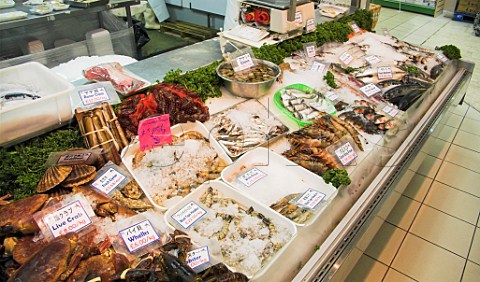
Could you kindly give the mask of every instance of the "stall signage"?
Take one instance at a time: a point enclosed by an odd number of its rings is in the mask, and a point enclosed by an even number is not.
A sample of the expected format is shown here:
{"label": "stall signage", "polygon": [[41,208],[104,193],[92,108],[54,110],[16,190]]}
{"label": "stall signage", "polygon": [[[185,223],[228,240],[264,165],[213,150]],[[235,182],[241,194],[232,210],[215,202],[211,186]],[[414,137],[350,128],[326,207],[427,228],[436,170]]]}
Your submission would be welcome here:
{"label": "stall signage", "polygon": [[323,73],[326,67],[326,65],[320,62],[316,61],[315,61],[312,63],[311,70],[316,71],[322,73]]}
{"label": "stall signage", "polygon": [[191,251],[187,253],[186,264],[192,268],[193,269],[210,262],[210,258],[209,253],[208,246],[203,246],[205,247],[198,248]]}
{"label": "stall signage", "polygon": [[360,33],[361,31],[359,27],[356,23],[352,23],[351,25],[350,23],[350,26],[354,33]]}
{"label": "stall signage", "polygon": [[109,168],[108,170],[95,181],[91,184],[91,186],[97,189],[106,194],[108,194],[119,186],[120,183],[125,179],[126,179],[126,176],[121,173],[113,168]]}
{"label": "stall signage", "polygon": [[76,200],[47,215],[43,217],[43,222],[48,226],[54,238],[66,234],[70,232],[76,232],[90,225],[92,221],[88,215],[82,204],[79,200]]}
{"label": "stall signage", "polygon": [[168,144],[172,143],[172,138],[170,126],[169,113],[164,115],[158,116],[141,120],[139,124],[138,131],[139,138],[140,144],[140,150],[143,151],[148,150],[161,145]]}
{"label": "stall signage", "polygon": [[387,105],[381,110],[392,117],[395,117],[399,112],[398,110],[394,108]]}
{"label": "stall signage", "polygon": [[65,154],[60,156],[57,162],[57,164],[64,165],[64,164],[67,165],[72,164],[83,163],[87,161],[93,153],[89,152],[87,153],[81,153],[69,154]]}
{"label": "stall signage", "polygon": [[438,53],[436,56],[437,59],[445,63],[446,61],[447,63],[448,59],[443,53]]}
{"label": "stall signage", "polygon": [[334,101],[338,99],[339,97],[333,92],[329,91],[326,93],[326,97],[331,101]]}
{"label": "stall signage", "polygon": [[393,74],[392,70],[390,66],[385,66],[381,67],[378,67],[377,69],[377,73],[378,79],[382,80],[385,79],[391,79],[393,78]]}
{"label": "stall signage", "polygon": [[314,210],[318,205],[326,196],[325,194],[310,188],[296,201],[298,205],[299,205],[308,209]]}
{"label": "stall signage", "polygon": [[121,237],[125,244],[129,252],[132,253],[160,239],[159,235],[157,233],[154,229],[150,221],[148,220],[144,220],[139,222],[124,229],[119,232],[119,236]]}
{"label": "stall signage", "polygon": [[311,58],[314,57],[315,57],[316,53],[316,46],[314,45],[310,45],[305,47],[307,55],[307,57]]}
{"label": "stall signage", "polygon": [[377,93],[381,92],[381,89],[376,86],[375,84],[371,83],[359,88],[361,92],[362,92],[368,97],[369,97]]}
{"label": "stall signage", "polygon": [[248,69],[254,66],[254,63],[250,53],[246,53],[237,57],[236,58],[237,66],[235,69],[235,71],[241,71],[247,69]]}
{"label": "stall signage", "polygon": [[370,56],[365,57],[365,60],[371,65],[377,64],[377,63],[381,62],[380,58],[378,58],[378,57],[374,55],[370,55]]}
{"label": "stall signage", "polygon": [[358,155],[355,151],[350,142],[346,142],[346,143],[339,147],[334,151],[337,156],[342,164],[343,166],[347,165],[352,162],[352,161],[358,157]]}
{"label": "stall signage", "polygon": [[297,11],[295,14],[295,23],[299,25],[302,25],[303,23],[303,18],[302,13],[301,11]]}
{"label": "stall signage", "polygon": [[306,21],[306,31],[307,33],[315,31],[316,29],[315,19],[311,18]]}
{"label": "stall signage", "polygon": [[96,87],[98,88],[88,89],[78,91],[79,97],[80,95],[81,100],[84,105],[89,105],[96,104],[101,102],[110,100],[110,98],[105,87]]}
{"label": "stall signage", "polygon": [[346,65],[350,64],[353,60],[354,59],[352,55],[351,56],[348,52],[344,52],[344,53],[340,55],[339,59]]}
{"label": "stall signage", "polygon": [[194,201],[190,202],[174,214],[172,216],[173,219],[177,222],[185,229],[187,229],[193,224],[206,214],[207,212],[195,203],[193,202]]}
{"label": "stall signage", "polygon": [[239,177],[239,181],[248,187],[249,187],[261,179],[267,176],[268,175],[257,168],[252,168],[252,169],[248,171],[244,174],[240,176]]}

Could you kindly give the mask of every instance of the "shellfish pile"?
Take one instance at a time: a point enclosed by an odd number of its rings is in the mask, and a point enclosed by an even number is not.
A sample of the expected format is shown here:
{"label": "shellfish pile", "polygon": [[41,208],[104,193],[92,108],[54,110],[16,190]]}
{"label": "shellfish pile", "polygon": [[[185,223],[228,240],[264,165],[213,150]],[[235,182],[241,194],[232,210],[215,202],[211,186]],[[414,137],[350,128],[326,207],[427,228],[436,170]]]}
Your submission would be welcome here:
{"label": "shellfish pile", "polygon": [[70,165],[52,166],[48,168],[40,181],[37,186],[37,192],[40,193],[48,192],[50,190],[60,185],[61,186],[66,188],[70,188],[81,185],[87,183],[93,179],[96,175],[96,168],[93,166],[81,164],[76,165]]}

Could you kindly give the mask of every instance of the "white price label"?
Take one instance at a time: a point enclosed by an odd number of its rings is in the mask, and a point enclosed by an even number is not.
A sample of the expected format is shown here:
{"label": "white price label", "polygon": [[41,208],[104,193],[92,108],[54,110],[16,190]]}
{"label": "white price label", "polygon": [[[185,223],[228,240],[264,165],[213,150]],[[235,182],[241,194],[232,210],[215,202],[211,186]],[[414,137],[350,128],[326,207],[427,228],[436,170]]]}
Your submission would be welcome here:
{"label": "white price label", "polygon": [[253,62],[252,58],[249,53],[247,53],[240,56],[236,57],[236,59],[238,66],[235,71],[239,71],[244,70],[250,68],[254,66],[254,62]]}
{"label": "white price label", "polygon": [[369,97],[377,93],[381,92],[381,89],[376,86],[375,84],[371,83],[359,88],[367,97]]}
{"label": "white price label", "polygon": [[155,230],[149,220],[144,220],[139,222],[124,229],[119,232],[120,237],[122,238],[129,252],[132,253],[152,243],[161,239]]}
{"label": "white price label", "polygon": [[436,56],[438,60],[442,61],[443,62],[447,62],[449,59],[442,53],[438,53]]}
{"label": "white price label", "polygon": [[267,174],[266,174],[258,169],[259,168],[254,168],[248,171],[244,174],[240,176],[239,176],[238,180],[248,187],[249,187],[261,179],[267,176]]}
{"label": "white price label", "polygon": [[314,210],[318,205],[326,196],[325,194],[320,192],[313,189],[308,189],[296,202],[298,203],[297,204],[309,209]]}
{"label": "white price label", "polygon": [[336,149],[335,152],[340,161],[344,166],[349,164],[350,163],[355,159],[359,156],[358,155],[355,151],[350,142],[346,142],[346,143]]}
{"label": "white price label", "polygon": [[186,264],[189,266],[193,269],[202,265],[210,262],[210,258],[209,253],[208,246],[206,246],[196,249],[195,249],[187,253]]}
{"label": "white price label", "polygon": [[65,234],[71,232],[75,232],[80,230],[90,225],[92,221],[85,210],[82,204],[79,200],[76,200],[47,215],[43,217],[43,222],[48,226],[54,238]]}
{"label": "white price label", "polygon": [[98,87],[98,88],[82,90],[78,92],[82,102],[85,105],[90,105],[98,103],[105,101],[108,101],[110,98],[105,88],[106,87]]}
{"label": "white price label", "polygon": [[334,101],[338,99],[339,97],[333,92],[330,91],[326,93],[326,97],[331,101]]}
{"label": "white price label", "polygon": [[326,67],[326,65],[317,61],[315,61],[312,63],[311,70],[316,71],[322,73],[323,73]]}
{"label": "white price label", "polygon": [[112,191],[117,188],[120,183],[125,179],[126,179],[126,176],[125,176],[113,168],[110,168],[94,182],[90,185],[93,187],[97,189],[106,194],[108,194]]}
{"label": "white price label", "polygon": [[297,11],[295,14],[295,23],[299,25],[302,25],[303,23],[303,18],[302,13],[301,11]]}
{"label": "white price label", "polygon": [[314,57],[315,57],[316,53],[316,47],[313,45],[309,45],[311,46],[306,46],[305,49],[306,49],[307,57],[311,58]]}
{"label": "white price label", "polygon": [[365,60],[371,65],[377,64],[377,63],[381,62],[380,58],[378,58],[378,57],[374,55],[370,55],[370,56],[365,57]]}
{"label": "white price label", "polygon": [[60,156],[60,157],[57,162],[57,164],[63,165],[74,164],[81,162],[85,162],[89,159],[92,154],[93,153],[76,153],[74,154],[67,154]]}
{"label": "white price label", "polygon": [[347,52],[345,52],[338,58],[346,65],[350,64],[353,60],[354,59],[353,56],[352,56]]}
{"label": "white price label", "polygon": [[206,214],[207,212],[195,203],[193,201],[191,202],[190,202],[174,214],[173,213],[172,218],[180,224],[184,229],[188,228]]}
{"label": "white price label", "polygon": [[315,19],[311,18],[307,20],[306,25],[306,31],[307,33],[315,31],[316,29]]}
{"label": "white price label", "polygon": [[353,33],[360,33],[361,31],[359,27],[356,23],[354,23],[350,25],[351,29],[355,32]]}
{"label": "white price label", "polygon": [[385,106],[382,110],[387,114],[391,116],[391,117],[395,117],[399,112],[398,110],[389,106]]}
{"label": "white price label", "polygon": [[381,67],[378,67],[377,69],[377,73],[378,79],[382,80],[385,79],[391,79],[393,78],[393,74],[392,70],[390,66],[385,66]]}

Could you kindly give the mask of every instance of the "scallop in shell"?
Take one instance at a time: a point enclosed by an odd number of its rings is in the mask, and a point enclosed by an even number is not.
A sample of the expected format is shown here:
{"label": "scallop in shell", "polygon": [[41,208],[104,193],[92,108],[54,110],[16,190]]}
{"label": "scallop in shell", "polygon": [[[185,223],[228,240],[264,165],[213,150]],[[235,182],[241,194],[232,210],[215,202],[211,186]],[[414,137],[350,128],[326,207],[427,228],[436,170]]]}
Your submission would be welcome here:
{"label": "scallop in shell", "polygon": [[37,192],[42,193],[47,191],[53,188],[59,184],[63,181],[68,177],[72,170],[72,166],[52,166],[47,169],[37,186]]}
{"label": "scallop in shell", "polygon": [[96,168],[93,166],[81,164],[77,165],[72,165],[73,170],[72,171],[68,177],[62,182],[62,186],[67,187],[72,187],[81,185],[86,183],[93,179],[96,175]]}

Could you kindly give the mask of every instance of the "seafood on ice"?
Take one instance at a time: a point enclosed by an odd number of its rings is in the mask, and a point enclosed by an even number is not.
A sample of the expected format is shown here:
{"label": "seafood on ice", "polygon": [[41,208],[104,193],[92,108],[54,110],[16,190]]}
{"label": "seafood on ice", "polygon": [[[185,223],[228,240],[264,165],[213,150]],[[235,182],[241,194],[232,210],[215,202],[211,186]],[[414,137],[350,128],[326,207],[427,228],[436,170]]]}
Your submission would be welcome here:
{"label": "seafood on ice", "polygon": [[301,207],[291,201],[295,199],[302,195],[302,193],[294,193],[296,194],[291,194],[284,197],[279,200],[271,205],[270,207],[279,213],[295,222],[295,223],[302,224],[309,220],[314,214],[312,210],[305,208]]}
{"label": "seafood on ice", "polygon": [[281,92],[281,100],[284,107],[286,109],[293,114],[295,118],[304,121],[310,121],[321,115],[324,112],[331,113],[335,113],[335,107],[319,93],[315,91],[311,93],[292,88],[288,88]]}
{"label": "seafood on ice", "polygon": [[350,124],[356,128],[357,130],[362,131],[368,134],[380,134],[385,131],[393,127],[395,124],[392,118],[380,112],[375,110],[375,105],[364,100],[355,100],[354,105],[351,109],[343,112],[338,115],[339,118]]}

